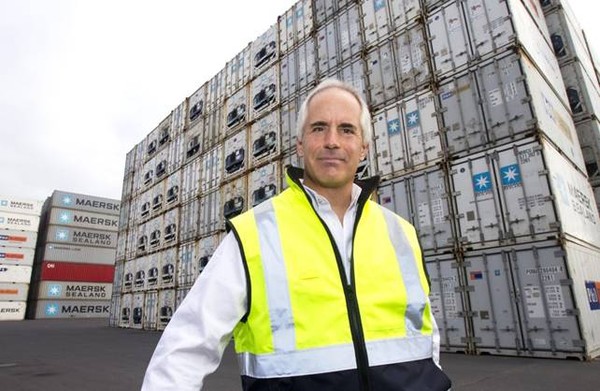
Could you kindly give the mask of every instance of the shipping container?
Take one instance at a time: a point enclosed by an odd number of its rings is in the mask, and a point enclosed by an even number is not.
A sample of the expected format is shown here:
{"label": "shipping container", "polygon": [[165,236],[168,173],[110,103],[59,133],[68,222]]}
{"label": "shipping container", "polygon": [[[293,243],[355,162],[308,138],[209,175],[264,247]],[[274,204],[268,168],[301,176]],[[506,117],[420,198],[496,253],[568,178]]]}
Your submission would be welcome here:
{"label": "shipping container", "polygon": [[250,93],[250,119],[255,120],[268,113],[276,106],[278,105],[280,100],[279,95],[279,67],[274,65],[258,76],[251,82]]}
{"label": "shipping container", "polygon": [[[222,211],[222,222],[232,218],[249,209],[247,176],[243,176],[223,185],[221,189]],[[224,226],[219,228],[224,229]]]}
{"label": "shipping container", "polygon": [[600,121],[596,118],[592,118],[576,123],[576,127],[581,146],[583,157],[585,163],[587,174],[591,182],[600,180]]}
{"label": "shipping container", "polygon": [[279,186],[281,174],[280,173],[279,161],[275,161],[256,168],[249,174],[248,181],[248,194],[247,199],[249,203],[248,208],[251,208],[279,193],[280,186]]}
{"label": "shipping container", "polygon": [[458,239],[466,245],[477,247],[538,241],[564,234],[595,245],[600,244],[600,236],[598,212],[593,201],[593,195],[586,177],[545,140],[526,139],[517,143],[475,154],[451,163],[450,179],[457,215]]}
{"label": "shipping container", "polygon": [[13,321],[22,320],[25,318],[26,312],[27,303],[24,301],[9,301],[11,302],[0,301],[0,321]]}
{"label": "shipping container", "polygon": [[[583,169],[583,161],[574,125],[569,110],[541,76],[524,53],[511,53],[503,56],[499,56],[468,71],[469,75],[461,74],[443,86],[438,96],[446,144],[450,155],[459,156],[525,138],[535,132],[543,132],[574,164]],[[482,120],[485,127],[480,127]],[[473,90],[477,85],[477,91]]]}
{"label": "shipping container", "polygon": [[597,81],[592,80],[585,71],[580,61],[576,60],[561,66],[561,72],[562,72],[569,104],[574,121],[580,121],[584,119],[595,117],[600,119],[600,92]]}
{"label": "shipping container", "polygon": [[170,172],[174,172],[178,170],[181,166],[185,160],[185,143],[186,139],[184,133],[180,133],[175,135],[173,140],[168,144],[168,161],[167,170]]}
{"label": "shipping container", "polygon": [[276,23],[251,43],[251,51],[252,77],[255,77],[274,63],[279,59],[279,45],[277,44],[278,38],[278,25]]}
{"label": "shipping container", "polygon": [[51,199],[50,206],[59,208],[72,209],[106,215],[119,215],[120,207],[120,200],[106,198],[80,194],[69,192],[55,190],[52,195]]}
{"label": "shipping container", "polygon": [[350,0],[314,0],[313,3],[315,19],[316,26],[320,26],[330,19],[334,17],[345,10],[345,9],[349,4],[353,5],[354,2]]}
{"label": "shipping container", "polygon": [[250,142],[250,150],[251,154],[250,163],[251,167],[256,167],[267,161],[270,161],[279,156],[280,150],[280,134],[279,117],[278,113],[274,111],[254,122],[250,130],[251,137]]}
{"label": "shipping container", "polygon": [[425,265],[430,281],[430,292],[429,296],[432,312],[436,320],[440,336],[440,350],[444,352],[457,352],[468,353],[470,348],[470,329],[467,317],[468,311],[464,288],[466,286],[464,269],[452,254],[425,256]]}
{"label": "shipping container", "polygon": [[32,200],[0,195],[0,212],[11,214],[24,214],[36,216],[40,216],[44,202],[39,200]]}
{"label": "shipping container", "polygon": [[181,196],[182,190],[182,176],[183,170],[177,170],[170,175],[165,180],[165,201],[164,199],[166,209],[178,206],[182,198]]}
{"label": "shipping container", "polygon": [[[200,199],[199,235],[204,236],[209,235],[223,229],[224,225],[223,215],[224,201],[222,197],[220,189],[204,194]],[[182,210],[182,220],[186,218]],[[182,237],[180,240],[187,240]]]}
{"label": "shipping container", "polygon": [[202,153],[203,145],[203,139],[205,127],[204,122],[204,118],[200,118],[194,122],[190,129],[183,133],[184,140],[184,144],[185,158],[184,163],[187,163],[192,160],[196,159]]}
{"label": "shipping container", "polygon": [[37,236],[37,232],[20,230],[8,229],[0,229],[0,246],[5,246],[26,248],[35,249],[36,245]]}
{"label": "shipping container", "polygon": [[394,177],[406,172],[433,166],[442,160],[443,154],[439,128],[436,113],[434,94],[429,89],[414,95],[410,96],[388,107],[382,111],[374,113],[374,144],[378,173],[383,178]]}
{"label": "shipping container", "polygon": [[145,285],[146,289],[157,289],[159,283],[160,277],[160,270],[161,264],[162,252],[155,252],[145,257],[146,259],[144,266],[146,281]]}
{"label": "shipping container", "polygon": [[160,262],[159,287],[164,288],[174,288],[176,281],[176,270],[178,261],[179,249],[178,247],[172,247],[162,252]]}
{"label": "shipping container", "polygon": [[35,250],[29,248],[6,246],[0,246],[0,265],[11,265],[32,266],[34,261]]}
{"label": "shipping container", "polygon": [[202,195],[212,190],[219,189],[223,175],[223,146],[221,143],[220,145],[210,150],[201,157],[201,193]]}
{"label": "shipping container", "polygon": [[62,262],[72,263],[91,264],[114,265],[116,257],[116,252],[115,248],[94,247],[78,245],[67,244],[46,243],[43,248],[43,252],[39,257],[45,261]]}
{"label": "shipping container", "polygon": [[0,285],[0,302],[17,301],[26,301],[28,296],[29,284],[27,283],[1,282]]}
{"label": "shipping container", "polygon": [[175,299],[176,293],[175,289],[163,289],[158,292],[158,322],[157,329],[160,330],[164,330],[164,329],[171,319],[175,310]]}
{"label": "shipping container", "polygon": [[78,228],[66,226],[52,225],[48,225],[46,228],[45,243],[68,244],[72,244],[89,247],[116,248],[118,232],[82,228]]}
{"label": "shipping container", "polygon": [[21,214],[17,213],[9,213],[0,211],[0,232],[3,232],[5,230],[17,230],[37,232],[39,228],[40,221],[40,217],[32,215]]}
{"label": "shipping container", "polygon": [[425,253],[431,252],[440,253],[450,250],[454,247],[455,237],[450,200],[450,192],[445,173],[440,167],[421,171],[413,172],[380,185],[378,192],[379,204],[397,213],[415,226],[419,237],[421,246]]}
{"label": "shipping container", "polygon": [[162,241],[163,247],[175,245],[178,241],[179,237],[178,238],[179,232],[180,212],[179,208],[169,210],[169,211],[164,214],[163,230]]}
{"label": "shipping container", "polygon": [[134,275],[135,269],[135,265],[136,259],[129,259],[124,262],[123,269],[123,275],[121,285],[121,292],[128,292],[132,290],[133,286]]}
{"label": "shipping container", "polygon": [[181,177],[182,189],[181,193],[182,195],[182,203],[188,202],[195,199],[199,196],[200,192],[200,186],[201,170],[202,162],[199,156],[194,159],[182,167],[182,179]]}
{"label": "shipping container", "polygon": [[186,127],[187,123],[188,107],[188,101],[186,97],[179,105],[175,107],[171,113],[171,122],[170,127],[172,131],[174,140],[183,132]]}
{"label": "shipping container", "polygon": [[248,166],[248,128],[243,128],[224,141],[224,146],[223,181],[226,181],[232,178],[237,177],[246,173]]}
{"label": "shipping container", "polygon": [[63,209],[52,207],[50,210],[50,216],[47,224],[53,224],[74,227],[87,228],[110,231],[118,231],[118,227],[119,219],[118,215],[111,215],[80,211],[81,210]]}
{"label": "shipping container", "polygon": [[53,281],[41,281],[37,289],[36,299],[61,300],[88,300],[92,301],[103,300],[107,300],[111,299],[113,283],[95,283],[75,282]]}
{"label": "shipping container", "polygon": [[[114,265],[95,264],[91,264],[67,262],[51,262],[43,261],[40,266],[40,281],[59,281],[82,282],[112,283],[114,276]],[[31,267],[28,272],[31,273]]]}
{"label": "shipping container", "polygon": [[226,98],[230,98],[232,94],[243,86],[250,80],[251,74],[251,45],[249,44],[225,65],[227,74],[226,79]]}
{"label": "shipping container", "polygon": [[184,287],[178,287],[176,290],[176,296],[175,300],[176,304],[176,308],[178,308],[185,298],[189,292],[191,288],[191,286],[188,286]]}
{"label": "shipping container", "polygon": [[203,150],[205,151],[221,144],[225,135],[224,127],[226,122],[225,119],[226,114],[225,106],[222,105],[215,108],[207,114],[205,124],[203,141],[204,140]]}
{"label": "shipping container", "polygon": [[30,305],[35,308],[35,312],[32,318],[37,319],[80,318],[108,318],[110,315],[110,300],[102,301],[78,300],[38,300],[30,303]]}
{"label": "shipping container", "polygon": [[326,24],[319,28],[317,32],[317,51],[319,74],[324,75],[334,70],[344,63],[350,61],[359,57],[363,48],[363,44],[361,30],[361,22],[358,5],[353,4],[347,8],[344,12],[338,14]]}
{"label": "shipping container", "polygon": [[[201,87],[196,90],[187,100],[187,108],[188,106],[187,119],[188,125],[190,128],[193,127],[197,120],[201,120],[206,113],[206,103],[208,87],[208,83],[204,83]],[[185,127],[182,129],[185,130]]]}
{"label": "shipping container", "polygon": [[200,239],[198,243],[197,255],[198,265],[198,275],[202,272],[209,262],[214,252],[219,245],[221,241],[224,236],[223,234],[217,234],[209,236]]}
{"label": "shipping container", "polygon": [[163,235],[164,227],[164,214],[153,219],[148,222],[149,228],[149,251],[155,251],[161,248],[163,244],[164,239]]}
{"label": "shipping container", "polygon": [[222,106],[225,97],[226,81],[226,69],[221,69],[218,73],[211,78],[208,83],[207,98],[207,114],[213,111]]}
{"label": "shipping container", "polygon": [[179,228],[180,230],[178,239],[182,241],[194,239],[199,236],[204,218],[204,210],[200,210],[203,197],[200,199],[195,199],[182,205],[180,214],[181,218]]}
{"label": "shipping container", "polygon": [[0,282],[5,283],[22,283],[29,284],[31,280],[32,270],[32,266],[12,265],[8,265],[0,264]]}
{"label": "shipping container", "polygon": [[121,303],[122,297],[119,291],[115,291],[111,297],[110,303],[110,307],[109,326],[112,327],[120,327],[121,309]]}
{"label": "shipping container", "polygon": [[389,35],[393,28],[390,19],[387,1],[383,0],[361,0],[360,3],[362,18],[362,31],[364,34],[365,46],[370,47],[377,44]]}
{"label": "shipping container", "polygon": [[131,207],[132,203],[130,199],[129,199],[122,201],[120,210],[118,227],[118,231],[123,231],[127,229],[129,225],[130,219]]}
{"label": "shipping container", "polygon": [[147,274],[148,264],[150,259],[149,256],[143,256],[135,259],[133,267],[133,275],[132,290],[136,292],[142,291],[146,289],[147,281]]}
{"label": "shipping container", "polygon": [[180,243],[179,250],[179,255],[176,270],[176,287],[191,287],[199,274],[199,265],[197,260],[198,244],[197,240]]}
{"label": "shipping container", "polygon": [[278,19],[279,43],[279,47],[282,54],[287,52],[296,46],[300,42],[311,35],[314,26],[312,0],[298,0],[293,6],[282,15]]}
{"label": "shipping container", "polygon": [[119,327],[128,328],[132,326],[132,307],[133,297],[132,293],[122,294],[121,298],[119,316]]}

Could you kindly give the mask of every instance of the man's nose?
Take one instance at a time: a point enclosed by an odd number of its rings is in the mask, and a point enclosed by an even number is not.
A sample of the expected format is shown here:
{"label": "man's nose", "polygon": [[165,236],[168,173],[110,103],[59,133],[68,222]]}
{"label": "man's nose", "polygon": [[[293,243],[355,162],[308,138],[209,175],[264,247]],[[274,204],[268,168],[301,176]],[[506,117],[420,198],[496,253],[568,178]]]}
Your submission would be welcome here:
{"label": "man's nose", "polygon": [[337,131],[335,128],[331,128],[325,132],[325,146],[328,148],[334,148],[339,146],[339,136]]}

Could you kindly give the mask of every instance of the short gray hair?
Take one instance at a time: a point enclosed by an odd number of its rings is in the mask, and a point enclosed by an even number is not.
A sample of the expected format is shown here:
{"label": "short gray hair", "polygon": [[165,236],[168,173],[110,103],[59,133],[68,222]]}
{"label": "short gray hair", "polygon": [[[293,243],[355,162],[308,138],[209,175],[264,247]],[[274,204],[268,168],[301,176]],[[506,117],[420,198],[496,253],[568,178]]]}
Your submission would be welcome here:
{"label": "short gray hair", "polygon": [[345,82],[335,79],[325,79],[314,88],[308,95],[302,104],[298,112],[296,131],[296,135],[299,140],[302,137],[303,131],[307,118],[308,113],[307,110],[310,100],[316,95],[324,90],[331,88],[337,88],[348,92],[352,94],[360,104],[361,111],[359,119],[362,133],[363,143],[368,144],[370,143],[372,136],[372,131],[371,116],[367,104],[358,91],[351,85]]}

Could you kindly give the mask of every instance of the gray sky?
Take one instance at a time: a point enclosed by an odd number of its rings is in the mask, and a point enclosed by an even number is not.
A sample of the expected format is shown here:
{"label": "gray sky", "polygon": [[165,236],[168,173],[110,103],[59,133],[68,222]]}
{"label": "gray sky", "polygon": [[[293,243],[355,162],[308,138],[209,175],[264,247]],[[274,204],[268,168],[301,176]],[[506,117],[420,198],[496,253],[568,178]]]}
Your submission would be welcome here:
{"label": "gray sky", "polygon": [[[118,199],[121,195],[125,155],[183,100],[214,75],[250,42],[267,30],[296,1],[290,0],[243,0],[213,1],[191,0],[99,0],[0,0],[0,194],[14,197],[44,200],[54,189]],[[571,7],[600,54],[600,29],[597,18],[600,2],[585,0],[570,0]]]}

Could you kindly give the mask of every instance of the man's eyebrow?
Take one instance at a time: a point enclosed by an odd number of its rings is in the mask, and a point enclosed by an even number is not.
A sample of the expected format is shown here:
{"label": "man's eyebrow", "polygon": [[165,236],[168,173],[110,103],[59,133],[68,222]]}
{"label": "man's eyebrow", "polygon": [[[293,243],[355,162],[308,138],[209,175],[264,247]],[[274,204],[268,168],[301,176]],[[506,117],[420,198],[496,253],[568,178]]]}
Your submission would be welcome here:
{"label": "man's eyebrow", "polygon": [[354,124],[350,123],[342,123],[338,126],[344,128],[351,128],[355,129],[357,128]]}
{"label": "man's eyebrow", "polygon": [[327,126],[327,122],[323,121],[316,121],[312,123],[311,122],[310,127],[319,126]]}

